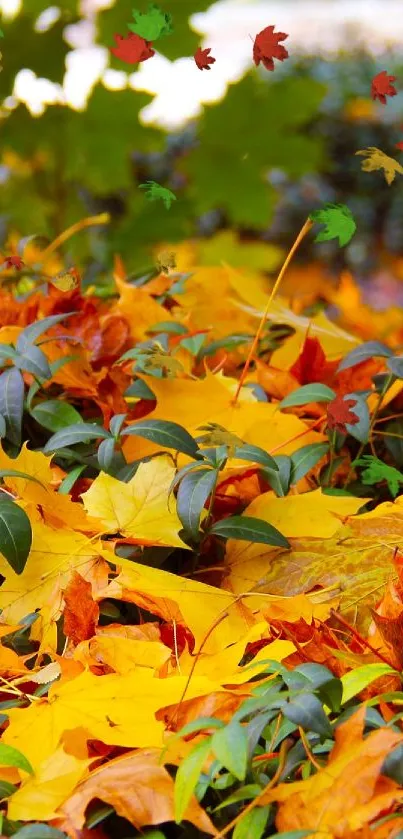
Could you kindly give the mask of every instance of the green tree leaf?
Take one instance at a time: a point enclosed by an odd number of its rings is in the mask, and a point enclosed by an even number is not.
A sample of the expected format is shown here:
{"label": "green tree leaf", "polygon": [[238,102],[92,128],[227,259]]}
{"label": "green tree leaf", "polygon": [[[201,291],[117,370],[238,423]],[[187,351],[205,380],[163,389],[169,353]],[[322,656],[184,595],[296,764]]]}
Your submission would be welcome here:
{"label": "green tree leaf", "polygon": [[321,459],[329,450],[329,445],[326,443],[314,443],[303,447],[291,455],[291,483],[295,484],[309,472]]}
{"label": "green tree leaf", "polygon": [[30,774],[33,774],[33,769],[27,758],[17,749],[4,743],[0,743],[0,765],[13,766],[21,769]]}
{"label": "green tree leaf", "polygon": [[193,538],[197,539],[199,534],[200,516],[206,502],[209,496],[214,489],[218,475],[218,471],[214,469],[200,468],[189,473],[181,480],[177,496],[177,512],[182,524],[185,529]]}
{"label": "green tree leaf", "polygon": [[246,814],[237,824],[233,833],[232,839],[257,839],[261,839],[264,833],[270,811],[270,806],[258,806],[246,813]]}
{"label": "green tree leaf", "polygon": [[55,399],[41,402],[30,410],[31,416],[41,425],[49,431],[56,432],[73,424],[82,423],[82,418],[76,409],[68,403]]}
{"label": "green tree leaf", "polygon": [[19,446],[21,442],[21,434],[24,399],[24,382],[21,374],[18,369],[11,367],[3,372],[0,376],[0,413],[6,421],[7,432],[7,436],[15,445]]}
{"label": "green tree leaf", "polygon": [[361,481],[367,485],[373,485],[382,481],[386,481],[390,492],[395,497],[399,491],[399,487],[403,482],[403,473],[372,455],[363,455],[362,457],[352,462],[351,466],[364,466],[361,476]]}
{"label": "green tree leaf", "polygon": [[367,341],[355,348],[344,357],[337,368],[337,373],[350,368],[370,358],[377,357],[383,357],[387,358],[392,356],[393,352],[384,344],[378,341]]}
{"label": "green tree leaf", "polygon": [[337,396],[334,390],[326,385],[319,383],[311,383],[298,388],[283,399],[278,406],[281,408],[292,407],[307,404],[311,402],[330,402]]}
{"label": "green tree leaf", "polygon": [[24,510],[8,498],[0,494],[0,551],[17,575],[23,572],[30,551],[32,542],[32,533],[29,519]]}
{"label": "green tree leaf", "polygon": [[334,204],[328,203],[322,209],[315,211],[310,214],[310,219],[315,222],[325,226],[323,230],[315,237],[315,242],[321,242],[330,240],[334,238],[338,238],[340,247],[345,246],[350,241],[356,230],[356,224],[353,215],[347,206],[342,204]]}
{"label": "green tree leaf", "polygon": [[135,23],[129,23],[128,27],[130,30],[146,40],[152,42],[172,32],[172,16],[168,13],[164,13],[155,3],[150,3],[146,13],[142,13],[135,9],[132,10],[132,15],[135,19]]}
{"label": "green tree leaf", "polygon": [[306,731],[311,731],[316,733],[325,738],[332,738],[333,734],[331,726],[320,701],[314,694],[303,693],[284,705],[282,709],[284,715],[294,723],[300,726]]}
{"label": "green tree leaf", "polygon": [[191,436],[183,427],[176,423],[168,421],[158,420],[141,420],[126,428],[122,432],[121,436],[138,436],[143,437],[165,448],[169,448],[188,455],[196,459],[199,452],[196,441]]}
{"label": "green tree leaf", "polygon": [[200,777],[203,766],[211,750],[211,736],[196,745],[180,765],[175,779],[174,798],[175,820],[178,825],[181,822],[185,814]]}
{"label": "green tree leaf", "polygon": [[382,676],[387,675],[396,674],[395,670],[385,663],[381,662],[375,662],[360,666],[348,672],[341,677],[341,681],[343,686],[342,705],[346,704],[347,702],[366,688],[374,681]]}
{"label": "green tree leaf", "polygon": [[225,768],[241,781],[245,779],[247,769],[248,753],[248,740],[246,731],[239,722],[233,720],[224,727],[219,729],[213,734],[211,742],[211,747],[216,757]]}
{"label": "green tree leaf", "polygon": [[290,547],[288,540],[274,527],[268,523],[257,518],[241,515],[243,516],[232,516],[228,518],[217,522],[209,529],[208,533],[230,539],[244,540],[249,542],[266,544],[273,546],[288,548]]}
{"label": "green tree leaf", "polygon": [[46,824],[40,823],[33,823],[31,824],[25,825],[13,835],[14,839],[68,839],[66,834],[58,829]]}
{"label": "green tree leaf", "polygon": [[166,209],[170,209],[172,202],[178,200],[173,192],[154,181],[147,181],[147,182],[139,185],[139,189],[145,190],[145,196],[148,201],[162,200]]}
{"label": "green tree leaf", "polygon": [[68,446],[101,438],[106,439],[111,435],[101,426],[95,423],[87,423],[81,422],[69,426],[58,431],[49,439],[43,449],[44,453],[53,452]]}

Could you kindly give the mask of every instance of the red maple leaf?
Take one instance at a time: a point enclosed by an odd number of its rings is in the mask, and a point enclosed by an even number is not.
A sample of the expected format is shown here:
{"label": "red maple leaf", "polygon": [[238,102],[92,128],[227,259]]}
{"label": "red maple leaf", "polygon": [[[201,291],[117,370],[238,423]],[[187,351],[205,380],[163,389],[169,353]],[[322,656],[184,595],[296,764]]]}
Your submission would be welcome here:
{"label": "red maple leaf", "polygon": [[290,55],[285,47],[278,43],[288,38],[288,34],[280,32],[274,33],[274,26],[268,26],[256,35],[253,46],[253,61],[257,67],[261,61],[267,70],[274,71],[274,57],[281,61],[285,60]]}
{"label": "red maple leaf", "polygon": [[135,64],[144,61],[153,56],[155,52],[151,47],[151,42],[147,41],[135,33],[130,32],[126,37],[115,33],[114,38],[116,43],[116,47],[110,49],[111,53],[123,61],[129,64]]}
{"label": "red maple leaf", "polygon": [[327,406],[327,425],[330,430],[336,430],[343,434],[347,434],[346,424],[356,425],[359,421],[359,417],[351,410],[357,403],[357,400],[353,399],[346,399],[339,393]]}
{"label": "red maple leaf", "polygon": [[21,257],[17,255],[13,255],[5,258],[4,262],[7,268],[15,267],[17,270],[21,270],[21,269],[25,264]]}
{"label": "red maple leaf", "polygon": [[401,151],[403,151],[403,141],[399,141],[399,142],[395,144],[395,147],[399,149]]}
{"label": "red maple leaf", "polygon": [[386,105],[386,96],[394,96],[398,93],[392,83],[396,80],[396,77],[388,74],[386,70],[379,72],[372,80],[371,87],[371,95],[373,100],[378,99],[382,104]]}
{"label": "red maple leaf", "polygon": [[211,69],[209,65],[215,63],[216,59],[209,55],[211,48],[201,49],[201,47],[198,47],[194,55],[194,59],[197,66],[200,70],[206,69],[209,70]]}
{"label": "red maple leaf", "polygon": [[328,362],[319,340],[315,337],[306,337],[301,352],[299,356],[292,366],[289,371],[299,382],[302,385],[318,382],[325,383],[332,380],[339,363],[338,360]]}

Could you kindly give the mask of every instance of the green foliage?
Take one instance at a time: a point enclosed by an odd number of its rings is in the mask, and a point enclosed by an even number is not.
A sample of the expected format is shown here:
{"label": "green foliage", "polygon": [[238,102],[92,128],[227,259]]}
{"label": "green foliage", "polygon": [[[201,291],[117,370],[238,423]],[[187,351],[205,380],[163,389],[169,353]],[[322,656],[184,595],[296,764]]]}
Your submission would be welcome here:
{"label": "green foliage", "polygon": [[383,481],[387,482],[388,488],[393,498],[398,494],[400,485],[403,483],[403,474],[398,470],[373,455],[364,455],[352,462],[352,466],[361,466],[365,467],[361,473],[361,482],[367,485],[374,485]]}
{"label": "green foliage", "polygon": [[353,215],[347,206],[340,204],[327,204],[321,209],[310,214],[310,219],[315,222],[324,225],[324,229],[315,237],[315,242],[323,242],[334,238],[338,238],[340,247],[345,246],[350,241],[356,230],[356,225]]}
{"label": "green foliage", "polygon": [[21,574],[23,571],[30,552],[32,540],[32,534],[30,522],[28,517],[24,510],[16,504],[9,497],[0,494],[0,551],[13,569],[17,574]]}
{"label": "green foliage", "polygon": [[164,13],[155,3],[150,3],[146,13],[139,12],[136,8],[132,10],[132,14],[135,19],[135,23],[129,23],[128,27],[130,30],[146,40],[153,42],[163,36],[172,32],[172,16],[168,13]]}
{"label": "green foliage", "polygon": [[172,202],[177,200],[175,194],[170,190],[153,181],[149,181],[146,183],[140,184],[139,188],[145,190],[145,196],[149,201],[162,200],[166,209],[170,209]]}

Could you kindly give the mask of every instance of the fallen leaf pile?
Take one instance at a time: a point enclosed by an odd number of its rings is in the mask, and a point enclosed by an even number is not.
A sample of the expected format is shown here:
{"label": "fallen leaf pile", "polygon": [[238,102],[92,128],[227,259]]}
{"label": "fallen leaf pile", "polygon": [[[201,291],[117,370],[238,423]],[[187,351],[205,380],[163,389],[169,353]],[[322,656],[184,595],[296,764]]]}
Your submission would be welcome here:
{"label": "fallen leaf pile", "polygon": [[[0,772],[3,822],[20,830],[35,823],[56,830],[48,836],[96,839],[109,835],[108,821],[119,816],[131,831],[190,821],[198,837],[248,829],[253,837],[303,829],[336,838],[393,837],[403,822],[403,777],[398,764],[403,735],[400,724],[403,606],[401,461],[393,461],[393,425],[402,406],[403,370],[392,346],[379,339],[379,320],[366,318],[358,305],[352,313],[347,300],[356,290],[351,277],[326,293],[339,309],[339,325],[321,315],[296,314],[280,296],[273,301],[252,359],[249,353],[269,294],[265,277],[225,266],[200,266],[186,243],[172,252],[169,241],[156,257],[157,269],[140,285],[130,282],[121,259],[114,259],[115,294],[105,301],[81,289],[80,271],[53,264],[54,275],[70,274],[75,282],[34,289],[23,303],[1,289],[0,460],[0,693],[1,711]],[[337,235],[342,247],[354,231],[354,221],[339,205],[328,205],[308,222],[326,224],[324,238]],[[8,256],[7,270],[31,270],[29,249],[20,263]],[[380,820],[389,816],[391,828],[387,834]],[[403,332],[402,314],[395,335]]]}

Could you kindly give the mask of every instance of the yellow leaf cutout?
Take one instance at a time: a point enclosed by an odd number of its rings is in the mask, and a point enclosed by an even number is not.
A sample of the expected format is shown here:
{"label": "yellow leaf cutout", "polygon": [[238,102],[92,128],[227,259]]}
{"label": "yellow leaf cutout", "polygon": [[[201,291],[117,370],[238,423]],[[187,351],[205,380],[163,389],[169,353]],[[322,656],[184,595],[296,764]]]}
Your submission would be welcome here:
{"label": "yellow leaf cutout", "polygon": [[387,155],[381,150],[376,147],[369,147],[365,149],[355,152],[356,155],[360,155],[367,158],[362,161],[361,167],[363,171],[370,172],[383,169],[386,182],[390,185],[394,181],[396,174],[403,174],[403,168],[401,164],[393,158]]}
{"label": "yellow leaf cutout", "polygon": [[136,540],[140,544],[187,547],[179,537],[178,532],[182,527],[175,508],[175,498],[171,499],[168,507],[168,490],[177,471],[168,456],[162,456],[141,464],[133,478],[127,484],[101,472],[93,482],[89,490],[81,495],[86,510],[91,515],[97,516],[104,526],[106,532],[119,532]]}

